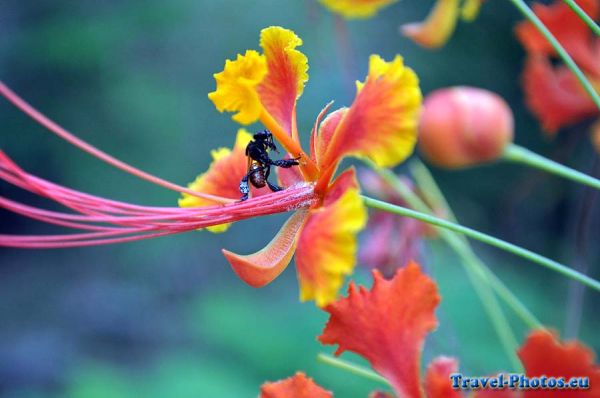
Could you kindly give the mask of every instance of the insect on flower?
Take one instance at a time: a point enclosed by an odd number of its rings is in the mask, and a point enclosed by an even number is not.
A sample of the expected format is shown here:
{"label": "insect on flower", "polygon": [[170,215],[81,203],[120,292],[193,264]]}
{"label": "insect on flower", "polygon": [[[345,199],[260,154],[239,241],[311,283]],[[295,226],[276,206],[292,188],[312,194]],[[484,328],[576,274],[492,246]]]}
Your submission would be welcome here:
{"label": "insect on flower", "polygon": [[246,148],[245,153],[248,158],[248,163],[247,174],[243,177],[239,187],[242,194],[241,201],[247,200],[250,190],[248,184],[248,180],[255,188],[263,188],[266,184],[274,193],[283,189],[279,186],[275,185],[268,181],[270,174],[271,166],[286,168],[299,165],[298,159],[284,159],[272,161],[269,156],[268,151],[271,150],[278,152],[271,133],[267,129],[253,135],[253,140],[249,142]]}
{"label": "insect on flower", "polygon": [[[261,31],[260,42],[264,54],[251,50],[226,62],[223,71],[214,75],[217,88],[208,95],[219,111],[236,112],[232,119],[245,125],[260,121],[268,130],[252,135],[242,128],[238,130],[233,148],[221,148],[211,151],[213,161],[208,169],[185,188],[139,170],[116,159],[74,136],[35,110],[0,82],[0,93],[24,112],[56,134],[87,152],[123,170],[154,183],[181,193],[178,208],[142,206],[107,199],[72,190],[28,174],[0,151],[0,179],[64,205],[75,213],[47,211],[0,198],[0,207],[44,222],[87,231],[74,234],[39,236],[0,235],[0,246],[31,248],[56,248],[116,243],[200,229],[223,233],[232,222],[262,215],[295,211],[265,249],[243,256],[223,249],[224,256],[241,279],[255,287],[263,286],[274,280],[287,266],[295,254],[301,300],[314,300],[321,307],[335,300],[345,277],[353,272],[357,248],[357,234],[366,224],[367,212],[360,195],[354,169],[350,168],[335,176],[339,163],[346,156],[366,157],[381,167],[394,167],[413,153],[417,135],[417,124],[421,109],[421,93],[416,75],[399,56],[388,62],[375,54],[370,57],[368,74],[364,82],[358,82],[356,96],[350,107],[343,107],[327,115],[331,103],[318,115],[311,133],[310,150],[305,152],[300,144],[295,104],[308,78],[308,62],[306,56],[296,49],[303,42],[294,32],[280,27],[269,27]],[[268,151],[276,151],[275,140],[289,153],[284,159],[272,160]],[[279,185],[269,183],[271,166],[277,166]]]}

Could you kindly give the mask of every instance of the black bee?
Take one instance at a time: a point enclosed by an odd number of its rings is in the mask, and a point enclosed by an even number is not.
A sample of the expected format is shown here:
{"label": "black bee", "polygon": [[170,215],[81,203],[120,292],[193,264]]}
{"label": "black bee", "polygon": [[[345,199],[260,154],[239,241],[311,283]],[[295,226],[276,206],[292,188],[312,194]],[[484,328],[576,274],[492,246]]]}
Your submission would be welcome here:
{"label": "black bee", "polygon": [[274,142],[272,134],[268,130],[264,130],[253,135],[253,140],[248,143],[245,153],[248,158],[248,164],[247,173],[242,179],[239,186],[240,191],[242,195],[241,201],[247,200],[250,190],[248,180],[254,187],[261,188],[266,185],[274,192],[282,190],[282,188],[268,181],[271,166],[275,166],[285,168],[290,168],[299,164],[297,160],[300,158],[292,159],[271,160],[269,156],[269,149],[278,152]]}

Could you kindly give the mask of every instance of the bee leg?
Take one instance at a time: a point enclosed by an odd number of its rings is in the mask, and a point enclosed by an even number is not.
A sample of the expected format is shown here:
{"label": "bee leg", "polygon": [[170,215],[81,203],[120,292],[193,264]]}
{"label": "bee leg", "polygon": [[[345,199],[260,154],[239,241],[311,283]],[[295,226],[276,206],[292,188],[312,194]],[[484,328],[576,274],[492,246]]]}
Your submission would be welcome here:
{"label": "bee leg", "polygon": [[242,195],[240,201],[244,201],[248,199],[248,197],[250,190],[248,182],[249,175],[252,173],[249,173],[244,176],[241,181],[239,187],[239,189]]}
{"label": "bee leg", "polygon": [[291,168],[291,167],[299,165],[299,161],[298,163],[299,158],[295,158],[291,159],[284,159],[271,161],[271,164],[278,167],[287,168]]}
{"label": "bee leg", "polygon": [[270,174],[270,170],[271,172],[270,166],[265,166],[264,171],[265,169],[265,179],[268,186],[273,192],[277,192],[282,190],[283,188],[268,181],[268,178]]}

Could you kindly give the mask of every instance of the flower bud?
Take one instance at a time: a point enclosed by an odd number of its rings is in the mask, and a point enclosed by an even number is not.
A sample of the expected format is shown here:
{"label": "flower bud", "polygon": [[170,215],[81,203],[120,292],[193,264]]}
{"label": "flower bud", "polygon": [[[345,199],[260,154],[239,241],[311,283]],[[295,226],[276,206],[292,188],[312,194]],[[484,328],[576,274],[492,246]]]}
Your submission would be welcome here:
{"label": "flower bud", "polygon": [[454,168],[464,167],[498,159],[501,155],[506,145],[512,141],[513,135],[513,118],[512,111],[504,100],[494,93],[483,89],[468,87],[454,87],[435,91],[426,97],[424,103],[424,110],[420,120],[419,135],[419,144],[420,152],[432,163],[441,167]]}

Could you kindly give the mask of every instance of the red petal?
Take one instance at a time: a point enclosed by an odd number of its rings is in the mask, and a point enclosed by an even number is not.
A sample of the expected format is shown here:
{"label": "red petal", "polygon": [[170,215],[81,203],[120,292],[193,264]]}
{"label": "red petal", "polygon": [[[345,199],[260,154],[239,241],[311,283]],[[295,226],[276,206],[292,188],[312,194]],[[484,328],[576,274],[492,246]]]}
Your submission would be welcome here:
{"label": "red petal", "polygon": [[527,105],[538,118],[546,131],[553,133],[564,126],[598,114],[597,108],[587,93],[585,93],[574,75],[564,66],[553,68],[548,60],[539,56],[533,56],[528,59],[524,68],[523,81]]}
{"label": "red petal", "polygon": [[370,292],[351,283],[348,296],[326,307],[330,317],[323,333],[318,339],[324,344],[339,344],[336,356],[347,350],[357,353],[367,359],[374,369],[391,382],[398,396],[406,398],[418,398],[423,397],[420,380],[420,358],[425,336],[436,327],[437,323],[434,312],[440,300],[436,285],[429,277],[422,272],[417,264],[413,263],[398,271],[392,280],[386,281],[377,271],[373,272],[374,282]]}
{"label": "red petal", "polygon": [[261,388],[261,393],[260,398],[333,398],[333,394],[317,385],[314,381],[299,371],[298,373],[292,377],[276,382],[265,383]]}
{"label": "red petal", "polygon": [[562,343],[551,332],[539,330],[531,333],[524,344],[520,349],[518,354],[525,368],[526,376],[531,377],[543,376],[554,377],[564,377],[568,379],[572,377],[589,377],[590,390],[555,390],[549,391],[540,390],[536,391],[528,390],[524,393],[525,398],[542,397],[567,397],[571,398],[588,397],[600,397],[600,367],[594,364],[595,357],[593,351],[577,341]]}
{"label": "red petal", "polygon": [[298,211],[287,220],[278,233],[266,247],[256,253],[248,255],[239,255],[223,249],[222,252],[238,276],[245,282],[254,287],[261,287],[269,283],[277,277],[288,265],[294,253],[296,247],[298,234],[308,215],[308,211],[302,210]]}
{"label": "red petal", "polygon": [[324,156],[336,129],[342,118],[348,110],[348,108],[340,108],[327,116],[321,124],[319,128],[317,137],[314,141],[314,147],[315,155],[318,165],[322,164]]}
{"label": "red petal", "polygon": [[450,379],[450,375],[457,372],[458,368],[457,360],[447,357],[438,357],[431,362],[428,366],[425,381],[425,389],[427,398],[459,398],[463,396],[459,391],[452,388],[452,383]]}
{"label": "red petal", "polygon": [[[557,0],[551,5],[535,4],[533,8],[534,12],[574,59],[579,66],[589,72],[600,75],[600,49],[598,45],[598,41],[584,22],[562,1]],[[548,55],[555,55],[555,51],[547,41],[530,22],[523,21],[515,29],[517,36],[525,48],[530,52]],[[599,2],[595,0],[578,0],[577,2],[592,19],[597,19],[599,12]]]}

